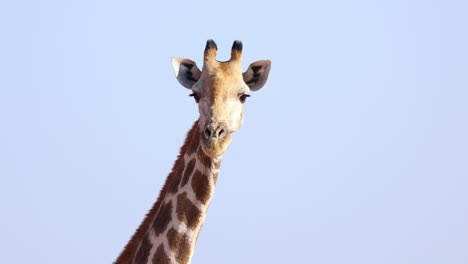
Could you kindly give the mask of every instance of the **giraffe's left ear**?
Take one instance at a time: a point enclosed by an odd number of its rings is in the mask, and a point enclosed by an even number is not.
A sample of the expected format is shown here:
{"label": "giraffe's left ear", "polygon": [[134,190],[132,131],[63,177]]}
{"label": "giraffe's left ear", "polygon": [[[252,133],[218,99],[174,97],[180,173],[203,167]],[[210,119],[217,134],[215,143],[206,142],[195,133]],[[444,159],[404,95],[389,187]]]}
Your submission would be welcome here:
{"label": "giraffe's left ear", "polygon": [[172,63],[173,67],[176,77],[180,84],[186,88],[191,89],[194,84],[199,80],[201,73],[195,62],[189,59],[177,57],[173,57],[172,59]]}
{"label": "giraffe's left ear", "polygon": [[249,87],[251,91],[256,91],[263,87],[266,82],[268,78],[271,66],[271,61],[269,60],[261,60],[253,63],[249,65],[249,67],[246,72],[243,73],[243,77],[244,81]]}

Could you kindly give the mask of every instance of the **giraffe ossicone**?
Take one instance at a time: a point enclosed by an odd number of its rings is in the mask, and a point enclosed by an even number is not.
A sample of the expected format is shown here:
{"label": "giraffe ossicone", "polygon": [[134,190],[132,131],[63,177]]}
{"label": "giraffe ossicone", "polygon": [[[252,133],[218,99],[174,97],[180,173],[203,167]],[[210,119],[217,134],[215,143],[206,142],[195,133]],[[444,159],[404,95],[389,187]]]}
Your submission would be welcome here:
{"label": "giraffe ossicone", "polygon": [[246,71],[242,72],[241,66],[242,54],[242,42],[234,41],[231,51],[231,57],[229,61],[221,62],[216,60],[217,46],[213,40],[208,40],[206,44],[202,70],[190,59],[174,57],[172,63],[175,72],[176,78],[182,86],[192,90],[192,95],[197,103],[200,116],[189,131],[171,172],[167,178],[157,200],[115,262],[115,264],[185,264],[190,263],[194,248],[208,209],[213,194],[219,171],[222,156],[230,144],[232,139],[231,135],[241,127],[244,115],[244,103],[250,92],[259,90],[266,83],[271,65],[270,60],[262,60],[252,63]]}

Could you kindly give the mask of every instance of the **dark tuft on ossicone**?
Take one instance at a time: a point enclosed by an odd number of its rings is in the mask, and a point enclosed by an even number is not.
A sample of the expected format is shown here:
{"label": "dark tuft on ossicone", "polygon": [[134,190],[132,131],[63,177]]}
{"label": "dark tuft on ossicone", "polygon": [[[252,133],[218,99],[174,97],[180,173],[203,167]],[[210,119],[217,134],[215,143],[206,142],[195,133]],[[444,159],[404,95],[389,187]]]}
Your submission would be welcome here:
{"label": "dark tuft on ossicone", "polygon": [[213,49],[217,50],[217,46],[215,42],[213,41],[215,40],[209,39],[206,44],[205,51],[206,53],[209,50]]}
{"label": "dark tuft on ossicone", "polygon": [[240,52],[242,51],[243,46],[241,41],[239,40],[235,40],[232,47],[232,50],[236,50]]}

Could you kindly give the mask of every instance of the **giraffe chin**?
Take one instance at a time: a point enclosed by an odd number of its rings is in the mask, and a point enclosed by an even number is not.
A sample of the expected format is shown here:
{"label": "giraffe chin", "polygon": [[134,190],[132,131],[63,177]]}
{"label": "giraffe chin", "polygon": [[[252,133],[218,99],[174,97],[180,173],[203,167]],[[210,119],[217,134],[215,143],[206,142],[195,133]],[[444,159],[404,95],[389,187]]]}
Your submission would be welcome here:
{"label": "giraffe chin", "polygon": [[232,140],[232,139],[231,135],[228,135],[221,139],[203,140],[201,142],[201,146],[204,153],[211,158],[218,158],[223,155],[225,151],[226,151]]}

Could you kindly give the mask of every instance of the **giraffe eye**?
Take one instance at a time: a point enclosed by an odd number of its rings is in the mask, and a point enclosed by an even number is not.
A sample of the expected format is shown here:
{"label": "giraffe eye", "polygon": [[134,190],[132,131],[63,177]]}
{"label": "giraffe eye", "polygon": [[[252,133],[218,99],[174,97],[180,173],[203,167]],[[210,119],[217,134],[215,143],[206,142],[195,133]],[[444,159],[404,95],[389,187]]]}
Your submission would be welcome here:
{"label": "giraffe eye", "polygon": [[189,95],[194,98],[197,104],[198,102],[199,104],[200,99],[199,95],[197,93],[193,93]]}
{"label": "giraffe eye", "polygon": [[246,99],[251,96],[247,94],[240,94],[239,97],[239,99],[241,103],[245,103]]}

